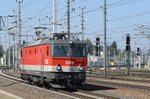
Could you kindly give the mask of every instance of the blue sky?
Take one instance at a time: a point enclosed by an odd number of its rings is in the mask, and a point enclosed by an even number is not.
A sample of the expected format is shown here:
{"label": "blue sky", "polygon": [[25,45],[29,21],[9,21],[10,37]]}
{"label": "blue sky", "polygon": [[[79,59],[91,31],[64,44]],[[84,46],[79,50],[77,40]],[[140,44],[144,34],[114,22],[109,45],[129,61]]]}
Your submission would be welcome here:
{"label": "blue sky", "polygon": [[[138,28],[142,25],[145,27],[144,31],[148,31],[148,32],[143,32],[147,34],[148,34],[149,31],[145,28],[149,28],[150,26],[150,0],[107,0],[107,38],[108,44],[113,43],[111,42],[116,41],[118,45],[118,48],[124,49],[125,47],[125,36],[128,32],[129,33],[131,37],[131,45],[132,50],[135,50],[137,44],[141,47],[143,51],[147,50],[149,46],[147,45],[149,44],[148,40],[145,35],[141,35],[140,37],[135,36],[135,34],[140,34],[142,29]],[[101,44],[103,44],[103,1],[105,0],[69,0],[73,2],[71,2],[71,9],[75,7],[75,11],[71,11],[71,32],[75,33],[81,31],[81,24],[79,15],[81,11],[79,7],[85,7],[85,16],[84,14],[85,20],[85,38],[89,38],[91,41],[95,41],[95,36],[99,35],[101,39]],[[29,34],[34,35],[35,29],[34,31],[34,27],[39,26],[44,26],[50,28],[50,24],[49,19],[52,15],[52,0],[23,0],[22,9],[22,34]],[[5,16],[15,14],[17,14],[17,4],[16,0],[2,0],[0,4],[0,16]],[[61,23],[63,18],[65,18],[67,0],[57,0],[57,19],[58,23]],[[63,27],[59,26],[58,27],[58,31],[56,32],[61,32]],[[3,38],[3,36],[7,33],[3,32],[0,32],[1,34],[0,36]],[[15,20],[11,18],[10,23]],[[64,31],[66,31],[66,24],[64,27]],[[1,39],[1,42],[4,42],[4,40],[5,39]],[[22,39],[27,39],[24,37],[22,37]],[[28,39],[32,40],[32,37]],[[48,33],[50,32],[46,31],[44,31]]]}

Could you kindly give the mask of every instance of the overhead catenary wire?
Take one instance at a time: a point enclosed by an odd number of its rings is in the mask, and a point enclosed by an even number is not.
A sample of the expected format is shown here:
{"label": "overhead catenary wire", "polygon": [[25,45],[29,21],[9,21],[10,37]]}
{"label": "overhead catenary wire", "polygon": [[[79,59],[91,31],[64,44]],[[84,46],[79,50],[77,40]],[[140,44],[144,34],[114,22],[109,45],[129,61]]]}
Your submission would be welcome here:
{"label": "overhead catenary wire", "polygon": [[[100,7],[98,7],[87,11],[87,14],[90,13],[97,11],[100,11],[98,10],[103,8]],[[110,6],[116,6],[114,5],[118,6],[119,3],[120,5],[123,3],[120,4],[120,2],[122,2],[126,0],[121,0],[119,1],[118,1],[109,5]],[[40,14],[36,16],[39,17],[41,15],[46,14],[50,12],[45,13],[45,11],[44,11]],[[129,5],[129,1],[128,0],[125,2],[128,2]],[[33,18],[28,19],[31,20],[35,18]],[[79,1],[79,5],[80,3],[82,1]],[[72,16],[71,18],[76,18]],[[78,15],[75,16],[78,17]],[[83,0],[82,2],[84,2]],[[116,2],[117,4],[115,4]],[[109,21],[111,21],[110,19]],[[94,22],[93,24],[95,24]],[[63,0],[63,2],[64,2],[64,1]],[[73,2],[73,4],[74,4],[74,3]],[[61,11],[61,10],[60,9],[60,11]],[[117,20],[117,19],[116,18],[116,20]],[[119,20],[119,19],[118,18],[118,20]]]}
{"label": "overhead catenary wire", "polygon": [[[37,0],[31,0],[29,1],[24,4],[23,4],[22,8],[32,4],[37,2]],[[40,1],[42,0],[38,0],[38,2]]]}
{"label": "overhead catenary wire", "polygon": [[109,4],[106,6],[111,6],[119,4],[127,0],[121,0],[116,2],[115,2],[111,4]]}
{"label": "overhead catenary wire", "polygon": [[[127,24],[123,24],[118,26],[116,25],[112,26],[110,25],[109,29],[108,27],[109,32],[108,33],[110,33],[112,31],[114,31],[114,34],[118,34],[119,35],[124,33],[126,32],[130,33],[128,32],[135,33],[134,28],[141,24],[147,24],[149,25],[147,21],[141,20],[141,22],[135,23],[137,22],[130,21],[131,20],[129,19],[135,20],[136,20],[137,17],[141,16],[141,18],[145,15],[147,17],[149,17],[149,11],[143,11],[140,13],[136,13],[129,15],[125,16],[127,15],[120,16],[122,15],[114,15],[109,13],[110,17],[108,21],[108,23],[114,23],[118,21]],[[51,16],[51,9],[49,9],[51,6],[51,4],[48,5],[45,9],[46,10],[40,11],[43,9],[43,5],[46,6],[43,4],[42,6],[38,6],[40,7],[36,9],[38,10],[33,9],[33,15],[32,13],[28,14],[23,14],[24,18],[28,18],[29,19],[22,20],[25,26],[21,27],[24,28],[24,31],[30,30],[32,30],[28,32],[23,32],[26,33],[31,33],[31,31],[34,30],[33,28],[33,24],[37,22],[32,22],[39,18],[43,17],[47,15]],[[87,22],[86,21],[86,26],[87,30],[85,32],[89,32],[87,33],[93,34],[92,32],[98,32],[94,34],[100,33],[103,33],[102,28],[102,24],[101,17],[97,20],[89,21],[89,18]],[[134,3],[138,0],[136,0],[133,2],[131,2],[127,0],[119,0],[115,1],[111,0],[113,1],[111,3],[107,5],[108,9],[114,10],[112,9],[117,7],[120,8],[122,6],[128,7],[129,5]],[[102,16],[96,13],[100,12],[101,14],[103,7],[104,6],[97,6],[93,7],[89,7],[85,12],[88,12],[86,13],[86,17],[93,14],[93,17],[98,15],[100,16]],[[66,2],[61,0],[60,1],[56,3],[59,5],[58,9],[60,14],[60,12],[63,13],[59,15],[59,20],[61,16],[61,18],[64,18],[66,6],[64,6],[63,2]],[[27,6],[33,5],[34,2],[38,2],[42,0],[32,0],[27,2],[23,5],[24,7],[22,8],[26,9]],[[71,4],[71,5],[76,7],[81,4],[81,5],[85,3],[84,0],[79,0],[78,2],[72,3]],[[74,13],[71,15],[71,19],[73,20],[77,20],[78,14],[78,9],[76,9],[76,13]],[[71,25],[71,29],[75,31],[77,31],[79,30],[79,26],[77,27],[73,27],[76,25],[80,25],[76,22],[77,23],[73,22],[75,23]],[[29,23],[28,23],[29,21],[32,26],[32,27],[28,27]],[[86,37],[88,37],[89,36],[85,33]],[[60,9],[63,7],[64,7],[64,9]],[[29,16],[32,15],[31,17]],[[116,39],[115,37],[114,39]],[[30,2],[32,3],[29,3]]]}
{"label": "overhead catenary wire", "polygon": [[[97,7],[91,10],[85,12],[84,14],[91,13],[89,12],[99,11],[97,10],[102,9],[102,5],[101,7]],[[29,19],[32,19],[38,16],[43,15],[43,14],[40,14],[42,10],[43,13],[43,9],[43,8],[39,10],[36,11],[41,11],[39,13]],[[127,0],[121,0],[117,2],[109,5],[107,6],[110,6],[121,3],[122,2]],[[59,9],[58,8],[58,12],[64,9],[66,9],[66,6],[63,7]],[[79,4],[83,2],[84,2],[84,0],[76,3],[74,3],[71,5]],[[128,4],[132,2],[127,2],[124,4],[123,5]],[[76,15],[70,18],[76,17],[79,15]],[[45,14],[50,13],[48,12],[46,13],[44,13]],[[58,3],[61,4],[63,2]],[[31,13],[37,12],[35,11]],[[51,7],[46,7],[48,8],[52,7],[50,6]],[[123,6],[121,5],[119,5],[119,6]],[[49,11],[52,12],[52,11],[53,10]],[[44,9],[46,9],[45,7]]]}
{"label": "overhead catenary wire", "polygon": [[[88,13],[93,12],[99,9],[102,9],[99,7],[97,8],[96,8],[86,12],[84,13]],[[30,20],[38,16],[39,15],[40,16],[41,11],[43,12],[42,9],[39,10],[41,10],[38,14],[37,14],[34,16],[30,18]],[[126,0],[121,0],[117,2],[109,5],[109,6],[113,5],[118,4],[121,2],[125,1]],[[81,1],[75,4],[78,4],[84,2],[84,1],[85,0]],[[61,11],[60,9],[59,11]],[[44,14],[46,14],[45,12]],[[61,3],[60,2],[60,4],[61,4]],[[73,3],[73,5],[74,5],[74,4]],[[64,6],[64,8],[65,8],[65,7]],[[62,9],[62,8],[61,7],[61,9]],[[43,14],[42,13],[42,15],[43,15]],[[74,17],[75,17],[75,16],[74,15]]]}
{"label": "overhead catenary wire", "polygon": [[109,5],[108,6],[109,10],[110,9],[118,7],[123,6],[130,4],[135,3],[139,0],[120,0],[120,1],[113,3]]}
{"label": "overhead catenary wire", "polygon": [[[31,13],[35,13],[38,12],[36,15],[29,18],[28,20],[26,20],[25,22],[28,22],[30,20],[34,19],[34,18],[48,14],[48,13],[52,13],[52,10],[48,12],[42,13],[45,10],[52,7],[52,5],[51,6],[48,6],[47,7],[46,6],[44,8],[41,8],[42,9],[36,10],[31,12]],[[66,9],[66,6],[59,8],[59,9],[57,9],[58,11],[58,13],[61,12],[62,10]],[[76,4],[79,4],[85,1],[83,0],[79,2],[76,3],[73,3],[72,5],[76,5]],[[62,4],[62,2],[64,2],[64,1],[58,2],[57,5],[59,5]],[[42,13],[42,14],[41,13]]]}

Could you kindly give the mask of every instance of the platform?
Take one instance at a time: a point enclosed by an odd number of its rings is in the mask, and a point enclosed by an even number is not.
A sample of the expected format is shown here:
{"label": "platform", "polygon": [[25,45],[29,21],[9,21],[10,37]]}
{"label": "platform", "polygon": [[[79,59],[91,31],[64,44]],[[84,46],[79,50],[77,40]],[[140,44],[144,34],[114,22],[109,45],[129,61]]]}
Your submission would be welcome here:
{"label": "platform", "polygon": [[0,90],[0,99],[24,99],[20,97],[7,92]]}

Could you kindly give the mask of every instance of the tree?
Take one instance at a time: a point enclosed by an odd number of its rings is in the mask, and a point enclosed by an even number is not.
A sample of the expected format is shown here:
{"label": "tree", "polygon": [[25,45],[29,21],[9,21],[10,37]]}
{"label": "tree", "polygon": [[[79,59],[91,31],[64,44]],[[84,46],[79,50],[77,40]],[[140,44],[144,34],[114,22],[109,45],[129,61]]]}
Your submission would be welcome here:
{"label": "tree", "polygon": [[110,51],[111,56],[118,55],[117,43],[114,41],[113,42],[109,49]]}
{"label": "tree", "polygon": [[[13,61],[13,46],[11,46],[10,49],[10,64],[12,67]],[[8,66],[9,60],[9,47],[6,52],[6,63]]]}
{"label": "tree", "polygon": [[0,58],[2,58],[4,53],[4,50],[2,45],[0,45]]}
{"label": "tree", "polygon": [[87,44],[87,53],[92,54],[93,50],[93,46],[90,40],[87,38],[86,42]]}
{"label": "tree", "polygon": [[23,40],[23,44],[22,44],[23,46],[26,42],[27,41]]}
{"label": "tree", "polygon": [[114,40],[111,46],[112,48],[117,49],[117,44]]}

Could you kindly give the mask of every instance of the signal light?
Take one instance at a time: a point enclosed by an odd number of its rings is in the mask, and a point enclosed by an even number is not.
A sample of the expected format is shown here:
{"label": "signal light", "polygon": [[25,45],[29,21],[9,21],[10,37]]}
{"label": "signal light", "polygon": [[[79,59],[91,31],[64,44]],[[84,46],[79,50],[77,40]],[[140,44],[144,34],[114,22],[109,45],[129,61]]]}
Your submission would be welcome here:
{"label": "signal light", "polygon": [[140,56],[140,48],[138,46],[137,51],[137,56]]}
{"label": "signal light", "polygon": [[138,46],[137,51],[138,52],[140,52],[140,48]]}
{"label": "signal light", "polygon": [[137,53],[137,56],[140,56],[140,53]]}
{"label": "signal light", "polygon": [[100,45],[100,38],[98,36],[96,39],[96,45]]}
{"label": "signal light", "polygon": [[130,43],[130,36],[127,36],[126,39],[126,44],[129,45]]}
{"label": "signal light", "polygon": [[130,45],[127,45],[126,47],[126,51],[130,51],[131,49]]}
{"label": "signal light", "polygon": [[98,37],[96,37],[96,56],[100,55],[99,54],[100,48],[100,38]]}

